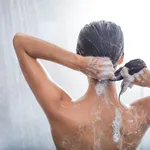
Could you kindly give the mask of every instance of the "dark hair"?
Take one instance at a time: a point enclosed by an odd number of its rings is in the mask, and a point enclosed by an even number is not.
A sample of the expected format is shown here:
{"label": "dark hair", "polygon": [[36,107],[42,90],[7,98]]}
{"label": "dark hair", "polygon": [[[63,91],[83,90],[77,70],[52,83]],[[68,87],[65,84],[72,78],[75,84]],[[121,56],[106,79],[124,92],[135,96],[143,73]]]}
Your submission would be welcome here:
{"label": "dark hair", "polygon": [[123,68],[124,67],[128,68],[128,71],[129,75],[132,75],[141,71],[142,69],[147,68],[147,65],[146,64],[142,59],[138,58],[139,59],[134,59],[125,64],[123,67],[121,67],[114,73],[116,78],[115,78],[114,82],[115,81],[123,80],[123,76],[122,76],[121,72]]}
{"label": "dark hair", "polygon": [[[117,81],[124,80],[124,77],[123,77],[121,72],[123,68],[127,67],[126,68],[128,69],[128,73],[129,75],[133,75],[139,72],[145,68],[147,68],[147,66],[145,62],[141,59],[136,59],[132,60],[127,63],[122,67],[121,67],[114,73],[115,75],[115,79],[110,81]],[[127,82],[122,82],[121,87],[121,89],[119,95],[119,99],[120,101],[120,96],[126,91],[128,84],[127,86]]]}
{"label": "dark hair", "polygon": [[114,23],[109,21],[109,22],[102,20],[103,21],[99,21],[93,22],[84,26],[81,30],[78,37],[77,48],[76,47],[77,54],[84,56],[90,56],[109,57],[111,60],[114,66],[115,67],[120,58],[124,55],[124,40],[122,31],[120,27]]}

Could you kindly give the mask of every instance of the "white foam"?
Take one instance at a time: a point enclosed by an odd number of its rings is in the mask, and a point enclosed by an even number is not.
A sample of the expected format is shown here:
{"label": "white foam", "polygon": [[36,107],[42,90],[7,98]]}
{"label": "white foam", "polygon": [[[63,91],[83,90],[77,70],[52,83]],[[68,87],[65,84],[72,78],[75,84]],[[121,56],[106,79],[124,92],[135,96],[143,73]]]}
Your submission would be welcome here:
{"label": "white foam", "polygon": [[[128,72],[128,68],[126,67],[124,67],[121,72],[122,77],[123,75],[123,79],[122,86],[123,84],[122,88],[123,86],[122,93],[124,93],[127,89],[128,87],[132,88],[133,86],[132,82],[138,77],[145,72],[142,71],[144,70],[139,71],[139,72],[132,75],[131,76]],[[142,81],[141,81],[142,83],[144,82]]]}
{"label": "white foam", "polygon": [[105,82],[98,82],[95,87],[96,93],[99,97],[101,95],[104,94],[105,90],[106,84]]}
{"label": "white foam", "polygon": [[101,80],[106,80],[111,77],[113,77],[114,73],[114,72],[110,70],[109,72],[108,70],[106,71],[101,72],[98,76],[100,79]]}
{"label": "white foam", "polygon": [[125,80],[129,82],[133,82],[135,78],[134,75],[130,75],[128,72],[128,68],[124,67],[123,68],[121,72],[121,74],[124,79]]}
{"label": "white foam", "polygon": [[64,148],[68,148],[68,147],[71,143],[69,137],[69,136],[66,135],[62,137],[62,141],[61,146]]}
{"label": "white foam", "polygon": [[122,119],[121,114],[119,110],[120,109],[115,109],[115,118],[113,122],[112,122],[113,136],[113,140],[115,143],[119,142],[120,136],[120,131],[122,124]]}
{"label": "white foam", "polygon": [[128,72],[128,68],[124,67],[121,72],[121,74],[125,80],[127,80],[129,82],[133,82],[135,79],[136,78],[140,76],[140,75],[144,73],[143,70],[139,71],[139,72],[132,75],[131,76]]}
{"label": "white foam", "polygon": [[111,61],[109,60],[105,60],[101,61],[101,63],[102,67],[104,65],[112,65]]}

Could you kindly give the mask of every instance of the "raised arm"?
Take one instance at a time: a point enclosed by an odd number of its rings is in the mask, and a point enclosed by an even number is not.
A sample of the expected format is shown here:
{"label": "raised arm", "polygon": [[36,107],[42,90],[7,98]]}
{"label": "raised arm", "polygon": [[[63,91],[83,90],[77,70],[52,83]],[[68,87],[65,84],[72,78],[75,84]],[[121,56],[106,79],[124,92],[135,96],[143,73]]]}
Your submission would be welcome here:
{"label": "raised arm", "polygon": [[[102,78],[112,78],[113,76],[112,64],[109,59],[105,58],[93,57],[83,57],[65,50],[55,45],[31,36],[20,34],[16,34],[13,39],[13,43],[18,59],[21,68],[25,78],[27,82],[34,94],[39,103],[45,112],[49,120],[57,118],[59,114],[60,101],[66,99],[70,100],[70,98],[64,91],[48,78],[48,76],[38,61],[37,58],[48,60],[65,66],[75,70],[79,70],[93,78],[98,79],[98,80]],[[110,72],[108,72],[108,69],[110,69]],[[102,73],[102,72],[106,71],[106,73]]]}
{"label": "raised arm", "polygon": [[[150,96],[147,97],[143,98],[136,101],[131,104],[131,107],[132,105],[135,109],[136,110],[139,112],[140,116],[144,115],[142,116],[144,117],[147,124],[150,125]],[[133,84],[144,87],[148,87],[149,89],[150,85],[150,70],[149,70],[146,68],[145,67],[142,71],[143,73],[141,75],[137,76],[134,82],[133,83]]]}
{"label": "raised arm", "polygon": [[13,43],[18,59],[21,68],[25,78],[27,82],[34,94],[39,103],[45,112],[49,119],[54,118],[56,118],[57,113],[59,109],[59,105],[61,100],[65,98],[69,98],[69,96],[59,87],[53,82],[51,81],[41,65],[37,59],[38,58],[39,58],[52,61],[63,65],[75,70],[80,70],[82,62],[81,56],[70,52],[63,49],[55,45],[39,39],[29,36],[21,34],[16,34],[13,39]]}

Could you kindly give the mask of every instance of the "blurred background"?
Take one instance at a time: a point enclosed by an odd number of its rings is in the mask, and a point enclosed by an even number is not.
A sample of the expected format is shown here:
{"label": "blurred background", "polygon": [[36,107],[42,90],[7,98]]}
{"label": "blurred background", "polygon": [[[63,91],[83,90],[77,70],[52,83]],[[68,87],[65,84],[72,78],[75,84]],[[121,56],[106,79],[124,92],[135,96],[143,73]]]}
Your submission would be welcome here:
{"label": "blurred background", "polygon": [[[150,68],[149,50],[150,48],[149,40],[150,30],[150,23],[149,16],[150,12],[148,0],[127,0],[125,1],[115,0],[50,0],[0,0],[0,150],[56,150],[50,133],[48,122],[43,112],[25,81],[20,69],[12,44],[13,35],[17,32],[22,32],[44,39],[60,46],[70,51],[75,52],[78,34],[81,28],[87,23],[97,20],[105,20],[112,21],[120,25],[124,33],[125,41],[125,62],[135,58],[142,58]],[[86,91],[87,85],[86,77],[82,74],[56,64],[46,61],[41,61],[46,68],[53,80],[69,93],[74,100],[80,97]],[[133,101],[142,97],[149,95],[150,89],[137,87],[136,86],[131,90],[129,89],[122,97],[121,99],[123,103],[128,104]],[[139,147],[140,150],[150,150],[150,131],[148,131],[144,137]],[[120,83],[117,83],[118,93],[120,89]]]}

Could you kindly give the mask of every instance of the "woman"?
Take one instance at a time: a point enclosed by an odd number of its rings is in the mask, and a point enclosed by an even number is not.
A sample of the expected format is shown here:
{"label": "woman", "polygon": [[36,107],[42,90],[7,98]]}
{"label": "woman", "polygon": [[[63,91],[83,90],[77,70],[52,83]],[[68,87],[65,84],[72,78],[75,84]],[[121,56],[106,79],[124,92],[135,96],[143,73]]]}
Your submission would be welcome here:
{"label": "woman", "polygon": [[[96,21],[98,22],[93,22],[85,26],[80,32],[77,45],[77,54],[71,53],[53,44],[47,42],[27,35],[19,34],[15,34],[13,41],[14,47],[23,73],[25,78],[39,103],[43,109],[49,121],[54,142],[58,150],[114,150],[118,149],[123,150],[132,150],[136,149],[148,127],[150,120],[150,97],[141,99],[131,104],[130,107],[126,107],[120,104],[118,98],[115,85],[115,77],[114,72],[118,64],[123,63],[124,51],[124,45],[123,34],[120,27],[114,23],[103,21]],[[87,75],[89,84],[87,92],[76,102],[72,101],[69,95],[48,78],[41,65],[37,60],[38,58],[52,61],[83,73]],[[149,81],[150,73],[146,67],[141,68],[142,72],[130,75],[125,66],[120,73],[121,73],[123,79],[123,83],[129,82],[141,86],[150,86],[150,79]],[[129,80],[131,76],[133,80]]]}

